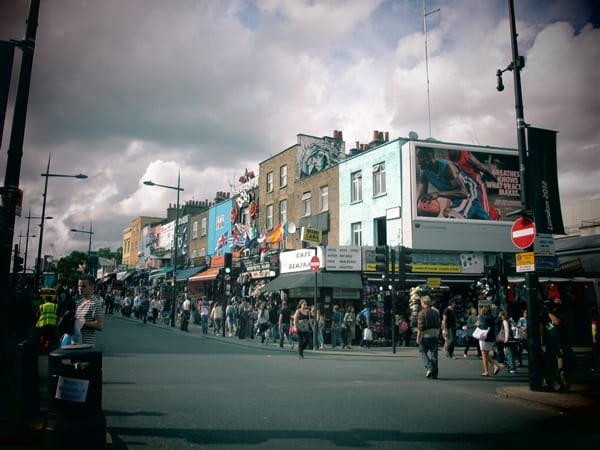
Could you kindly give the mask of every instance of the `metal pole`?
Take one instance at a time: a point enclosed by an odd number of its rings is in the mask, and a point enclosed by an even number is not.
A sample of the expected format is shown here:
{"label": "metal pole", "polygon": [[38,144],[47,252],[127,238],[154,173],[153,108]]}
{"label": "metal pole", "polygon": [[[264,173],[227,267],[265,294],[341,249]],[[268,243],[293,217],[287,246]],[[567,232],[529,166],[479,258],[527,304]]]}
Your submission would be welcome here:
{"label": "metal pole", "polygon": [[180,187],[180,170],[178,173],[177,189],[176,212],[176,217],[174,231],[174,240],[173,244],[174,248],[173,253],[173,264],[172,287],[172,302],[171,323],[171,327],[175,327],[176,301],[177,297],[176,290],[176,271],[178,252],[178,233],[179,211]]}
{"label": "metal pole", "polygon": [[[4,287],[8,286],[14,229],[16,210],[19,194],[19,186],[27,110],[32,68],[40,0],[31,0],[27,22],[25,39],[13,43],[23,51],[18,86],[15,101],[11,133],[8,150],[4,184],[0,209],[0,286]],[[1,295],[2,310],[6,310],[8,300],[6,295]]]}
{"label": "metal pole", "polygon": [[27,267],[28,247],[28,245],[30,229],[31,209],[29,209],[29,213],[27,217],[27,224],[26,243],[24,255],[23,270],[23,274],[25,277]]}
{"label": "metal pole", "polygon": [[394,355],[396,352],[396,336],[397,332],[396,327],[396,287],[395,270],[396,252],[392,247],[390,250],[391,274],[391,303],[392,301],[391,310],[391,330],[392,348]]}
{"label": "metal pole", "polygon": [[[532,217],[527,181],[527,150],[525,132],[526,124],[524,118],[520,72],[522,65],[523,59],[519,57],[517,41],[517,34],[515,21],[514,0],[508,0],[512,55],[512,66],[513,70],[515,103],[520,172],[521,206],[522,215],[526,217]],[[541,390],[543,383],[543,374],[541,360],[541,338],[539,328],[540,319],[539,315],[540,309],[537,300],[537,290],[538,278],[536,272],[526,272],[525,275],[527,308],[528,312],[529,386],[531,390]],[[524,250],[528,252],[533,251],[533,246]]]}
{"label": "metal pole", "polygon": [[90,261],[91,253],[92,234],[93,234],[92,228],[92,224],[90,224],[89,236],[88,255],[88,269],[90,274],[92,274],[92,270]]}
{"label": "metal pole", "polygon": [[[317,276],[318,278],[318,269],[315,273],[314,296],[313,300],[313,304],[315,308],[315,316],[313,319],[313,350],[316,350],[318,348],[317,341],[317,329],[318,325],[317,320],[318,305],[317,301],[318,281]],[[315,256],[318,256],[318,247],[315,247]]]}
{"label": "metal pole", "polygon": [[49,154],[46,173],[41,175],[45,177],[45,179],[41,219],[40,226],[39,224],[40,229],[38,245],[38,249],[35,270],[35,289],[37,293],[39,286],[39,279],[41,275],[42,270],[42,261],[41,257],[42,253],[43,238],[44,226],[45,211],[46,207],[46,201],[48,185],[49,171],[50,166],[51,154]]}

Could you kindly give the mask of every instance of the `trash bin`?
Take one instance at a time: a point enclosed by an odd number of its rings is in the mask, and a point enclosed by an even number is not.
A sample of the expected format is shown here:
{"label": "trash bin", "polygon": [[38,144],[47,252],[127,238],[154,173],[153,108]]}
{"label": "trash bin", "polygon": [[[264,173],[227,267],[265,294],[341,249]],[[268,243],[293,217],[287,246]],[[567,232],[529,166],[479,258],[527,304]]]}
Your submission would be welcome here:
{"label": "trash bin", "polygon": [[102,352],[93,349],[91,345],[70,345],[51,352],[49,356],[48,409],[48,418],[45,428],[44,439],[45,447],[54,449],[87,448],[103,448],[106,440],[106,422],[102,409]]}

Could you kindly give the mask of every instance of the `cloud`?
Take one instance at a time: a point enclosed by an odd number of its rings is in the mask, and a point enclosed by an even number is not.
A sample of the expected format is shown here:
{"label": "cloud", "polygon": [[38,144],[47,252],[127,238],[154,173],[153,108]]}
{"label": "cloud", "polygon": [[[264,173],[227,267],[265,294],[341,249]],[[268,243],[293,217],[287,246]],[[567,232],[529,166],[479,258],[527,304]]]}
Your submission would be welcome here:
{"label": "cloud", "polygon": [[[358,142],[368,142],[373,130],[390,131],[390,137],[406,136],[411,129],[427,138],[431,114],[431,134],[440,140],[487,145],[517,147],[512,72],[504,72],[505,92],[496,92],[496,70],[505,68],[512,60],[506,4],[460,0],[428,2],[431,13],[427,17],[428,60],[426,69],[422,2],[382,0],[285,1],[281,0],[178,1],[176,6],[155,0],[85,2],[59,0],[41,3],[19,187],[24,190],[24,209],[41,214],[44,169],[51,152],[51,172],[88,174],[88,180],[50,179],[46,213],[56,218],[48,222],[44,247],[60,255],[87,248],[86,236],[68,232],[70,228],[87,229],[93,224],[93,247],[119,248],[123,230],[137,215],[166,216],[166,207],[176,201],[176,191],[142,185],[145,179],[174,186],[181,171],[181,201],[213,199],[217,191],[226,190],[247,168],[258,172],[258,163],[294,144],[299,133],[323,136],[342,129],[348,150]],[[520,52],[527,57],[522,76],[525,119],[531,125],[558,130],[560,188],[564,202],[600,197],[595,177],[600,170],[598,160],[598,30],[589,1],[555,2],[519,2],[516,9]],[[0,1],[0,40],[23,36],[29,0]],[[1,154],[6,155],[11,123],[6,122]],[[17,80],[20,57],[18,52],[12,79]],[[15,235],[27,225],[18,218]],[[10,120],[16,86],[11,87]],[[5,171],[5,158],[0,158],[0,170]]]}

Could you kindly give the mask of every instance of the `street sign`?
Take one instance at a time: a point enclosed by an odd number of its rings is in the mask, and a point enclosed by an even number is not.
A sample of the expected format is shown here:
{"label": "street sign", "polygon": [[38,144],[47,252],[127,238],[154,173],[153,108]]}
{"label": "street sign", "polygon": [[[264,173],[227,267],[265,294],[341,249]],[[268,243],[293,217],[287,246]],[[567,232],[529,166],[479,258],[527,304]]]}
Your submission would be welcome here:
{"label": "street sign", "polygon": [[511,228],[511,240],[515,246],[521,249],[525,249],[533,244],[535,240],[536,234],[536,230],[534,222],[527,218],[521,217],[514,222]]}
{"label": "street sign", "polygon": [[318,272],[320,268],[320,262],[319,257],[315,255],[315,256],[312,257],[310,263],[311,270],[314,272]]}
{"label": "street sign", "polygon": [[516,269],[517,273],[527,272],[531,272],[535,271],[535,252],[526,252],[524,253],[518,253],[515,255]]}

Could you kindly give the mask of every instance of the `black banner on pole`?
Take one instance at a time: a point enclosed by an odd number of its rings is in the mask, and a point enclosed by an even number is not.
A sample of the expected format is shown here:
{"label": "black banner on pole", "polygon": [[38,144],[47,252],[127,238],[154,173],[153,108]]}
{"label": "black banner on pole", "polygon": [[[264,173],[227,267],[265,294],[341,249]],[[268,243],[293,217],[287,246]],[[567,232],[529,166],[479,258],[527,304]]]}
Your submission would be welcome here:
{"label": "black banner on pole", "polygon": [[527,174],[528,187],[531,197],[535,226],[538,234],[565,234],[562,216],[558,184],[557,165],[556,131],[527,127],[527,138],[528,160]]}

